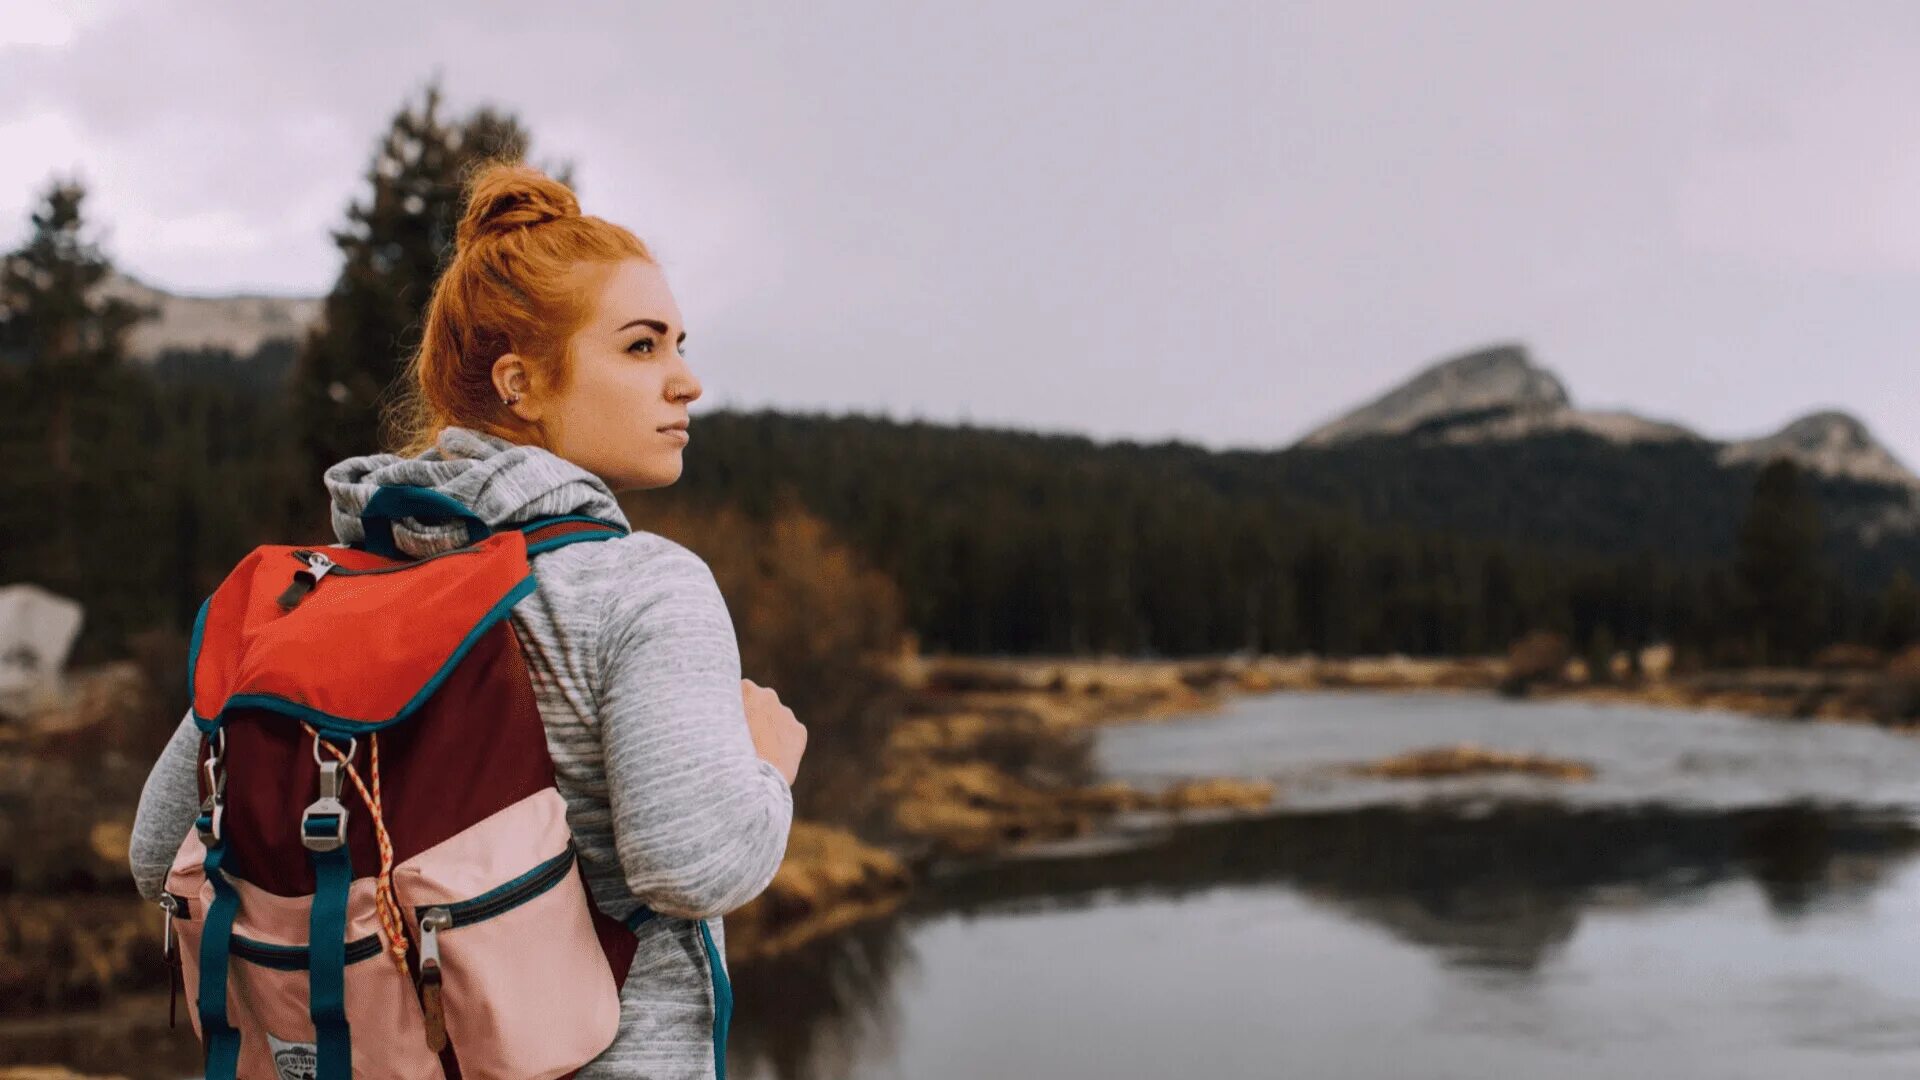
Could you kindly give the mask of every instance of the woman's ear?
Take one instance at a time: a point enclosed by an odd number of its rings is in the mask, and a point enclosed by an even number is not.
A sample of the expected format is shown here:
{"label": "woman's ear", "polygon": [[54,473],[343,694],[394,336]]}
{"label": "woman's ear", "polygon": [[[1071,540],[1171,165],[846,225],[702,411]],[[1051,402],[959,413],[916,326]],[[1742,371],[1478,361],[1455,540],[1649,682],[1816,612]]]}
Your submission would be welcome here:
{"label": "woman's ear", "polygon": [[491,379],[496,395],[503,407],[523,421],[537,422],[540,417],[539,405],[532,392],[532,379],[526,363],[514,353],[505,353],[497,359],[491,371]]}

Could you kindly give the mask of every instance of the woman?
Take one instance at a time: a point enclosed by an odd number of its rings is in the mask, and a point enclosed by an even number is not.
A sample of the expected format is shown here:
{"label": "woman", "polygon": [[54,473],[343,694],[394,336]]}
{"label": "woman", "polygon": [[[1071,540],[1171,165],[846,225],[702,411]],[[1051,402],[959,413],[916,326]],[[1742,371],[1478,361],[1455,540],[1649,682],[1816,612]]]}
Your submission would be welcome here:
{"label": "woman", "polygon": [[[692,920],[703,920],[723,950],[722,916],[761,893],[782,861],[791,821],[792,788],[807,732],[772,691],[742,679],[734,629],[712,573],[698,555],[656,534],[636,532],[613,541],[565,546],[534,557],[540,588],[512,610],[586,882],[599,908],[618,919],[644,904],[670,917],[640,924],[638,950],[621,993],[620,1033],[579,1076],[673,1078],[724,1075],[716,1038],[716,986]],[[458,500],[491,525],[573,513],[627,524],[615,494],[675,483],[688,439],[686,406],[702,392],[681,351],[686,336],[675,300],[646,246],[627,229],[581,213],[571,190],[523,164],[493,164],[474,175],[454,257],[431,298],[422,346],[410,365],[405,452],[349,458],[325,471],[335,530],[342,544],[363,540],[359,514],[381,484],[428,486]],[[198,813],[195,768],[200,736],[188,717],[165,750],[142,791],[129,858],[140,892],[157,902],[170,864]],[[396,545],[416,558],[460,543],[446,528],[395,524]]]}

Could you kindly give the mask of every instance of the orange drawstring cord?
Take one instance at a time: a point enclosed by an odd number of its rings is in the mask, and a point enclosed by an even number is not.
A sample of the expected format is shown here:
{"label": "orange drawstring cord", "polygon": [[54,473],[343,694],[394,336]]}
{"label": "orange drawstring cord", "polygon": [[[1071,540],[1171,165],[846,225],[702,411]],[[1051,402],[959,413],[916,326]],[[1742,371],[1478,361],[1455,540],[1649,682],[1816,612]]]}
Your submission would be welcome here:
{"label": "orange drawstring cord", "polygon": [[378,732],[370,736],[373,786],[370,792],[345,752],[326,740],[321,740],[314,728],[303,721],[303,727],[329,750],[345,766],[347,774],[371,812],[382,864],[377,876],[375,898],[378,915],[388,937],[390,956],[404,978],[412,979],[406,960],[409,943],[392,880],[394,857],[393,847],[382,816],[378,742]]}

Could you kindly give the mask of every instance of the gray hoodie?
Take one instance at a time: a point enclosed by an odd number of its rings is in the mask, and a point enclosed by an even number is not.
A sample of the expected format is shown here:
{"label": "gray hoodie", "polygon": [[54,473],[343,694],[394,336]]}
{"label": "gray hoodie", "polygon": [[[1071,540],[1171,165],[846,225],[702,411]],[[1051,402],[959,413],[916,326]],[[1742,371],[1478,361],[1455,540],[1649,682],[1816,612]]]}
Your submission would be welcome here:
{"label": "gray hoodie", "polygon": [[[744,715],[738,647],[731,619],[710,569],[693,551],[655,534],[639,531],[617,540],[569,545],[535,556],[538,590],[517,605],[510,616],[527,659],[557,778],[589,889],[606,914],[621,919],[643,903],[665,916],[640,924],[638,952],[622,991],[622,1024],[614,1042],[579,1077],[695,1078],[716,1076],[716,987],[697,928],[703,918],[724,955],[723,915],[763,892],[784,856],[792,815],[792,792],[777,768],[756,756]],[[461,501],[490,525],[561,514],[581,514],[628,524],[611,492],[596,476],[549,452],[455,426],[441,433],[436,447],[413,459],[386,454],[349,458],[326,470],[334,528],[342,544],[363,539],[358,514],[380,484],[428,486]],[[157,902],[168,867],[197,814],[195,764],[199,738],[189,716],[183,722],[145,783],[134,828],[129,861],[142,896]],[[457,546],[465,537],[458,527],[395,523],[395,544],[413,556]]]}

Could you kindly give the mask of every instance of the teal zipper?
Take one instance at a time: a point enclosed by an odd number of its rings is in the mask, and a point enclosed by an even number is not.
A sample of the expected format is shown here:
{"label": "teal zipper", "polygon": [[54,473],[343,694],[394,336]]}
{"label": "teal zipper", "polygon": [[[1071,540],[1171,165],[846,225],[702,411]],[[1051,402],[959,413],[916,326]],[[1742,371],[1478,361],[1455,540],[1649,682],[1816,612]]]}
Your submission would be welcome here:
{"label": "teal zipper", "polygon": [[559,884],[574,867],[576,853],[571,841],[562,853],[540,864],[521,876],[471,899],[449,904],[415,905],[416,917],[423,920],[435,912],[445,913],[435,921],[442,923],[437,929],[449,929],[474,923],[495,917],[531,900]]}

